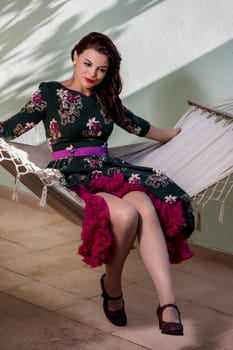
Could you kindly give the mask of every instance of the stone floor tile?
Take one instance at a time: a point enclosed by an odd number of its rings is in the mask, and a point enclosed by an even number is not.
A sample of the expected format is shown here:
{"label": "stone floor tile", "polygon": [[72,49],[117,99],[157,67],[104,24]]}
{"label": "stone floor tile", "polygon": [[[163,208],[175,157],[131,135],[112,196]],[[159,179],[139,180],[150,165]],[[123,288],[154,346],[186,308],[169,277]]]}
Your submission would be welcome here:
{"label": "stone floor tile", "polygon": [[190,273],[178,270],[174,271],[173,272],[173,279],[177,297],[184,300],[190,301],[198,299],[200,299],[216,287],[216,283],[217,282],[212,279],[208,278],[208,276],[200,276],[194,275],[190,276]]}
{"label": "stone floor tile", "polygon": [[132,282],[138,281],[140,278],[140,277],[144,279],[147,278],[149,278],[149,275],[141,259],[137,258],[134,257],[130,254],[127,259],[124,267],[123,274],[124,275],[122,275],[124,279],[129,281]]}
{"label": "stone floor tile", "polygon": [[233,326],[231,331],[222,333],[223,334],[217,337],[212,339],[212,341],[208,343],[210,349],[212,349],[212,346],[216,344],[222,348],[226,350],[232,350],[233,344]]}
{"label": "stone floor tile", "polygon": [[133,320],[129,326],[123,329],[112,332],[119,337],[129,341],[134,342],[149,349],[155,350],[159,349],[160,350],[172,350],[170,349],[179,350],[190,350],[193,344],[198,344],[199,340],[194,335],[190,336],[171,336],[162,334],[155,324],[141,323],[141,320]]}
{"label": "stone floor tile", "polygon": [[158,304],[158,300],[157,295],[155,290],[153,290],[140,286],[136,283],[135,284],[131,284],[125,287],[123,290],[126,307],[127,308],[129,312],[134,313],[133,317],[137,315],[138,318],[141,314],[142,316],[143,317],[148,318],[149,323],[150,321],[155,322],[155,317],[156,309]]}
{"label": "stone floor tile", "polygon": [[[180,309],[185,332],[184,337],[164,337],[168,338],[163,345],[164,336],[161,335],[158,326],[158,321],[155,312],[155,299],[152,291],[144,290],[144,296],[142,293],[142,288],[135,287],[135,292],[133,296],[132,286],[127,286],[125,292],[126,308],[128,316],[128,328],[114,332],[114,334],[144,346],[151,348],[158,346],[160,349],[164,350],[172,348],[177,349],[190,349],[195,346],[203,344],[207,339],[209,340],[221,334],[227,330],[232,330],[233,325],[233,321],[232,317],[222,314],[198,305],[194,303],[185,302],[181,300],[177,300]],[[141,301],[138,300],[141,295]]]}
{"label": "stone floor tile", "polygon": [[34,282],[29,284],[28,284],[14,288],[10,290],[6,291],[7,294],[18,298],[39,306],[40,306],[49,310],[58,310],[75,303],[77,299],[77,296],[47,285],[43,284],[39,282]]}
{"label": "stone floor tile", "polygon": [[146,350],[141,346],[104,332],[93,327],[86,326],[76,321],[67,318],[60,314],[45,310],[39,307],[15,298],[0,293],[0,349],[5,350],[95,350],[99,349],[110,350],[117,350],[121,349],[128,350]]}
{"label": "stone floor tile", "polygon": [[66,235],[72,237],[76,237],[76,239],[80,239],[81,227],[81,226],[75,224],[67,220],[64,219],[60,221],[59,222],[58,224],[54,223],[50,224],[48,224],[45,226],[53,231]]}
{"label": "stone floor tile", "polygon": [[[232,325],[229,317],[217,313],[191,304],[185,306],[183,302],[179,302],[182,315],[182,320],[184,327],[184,337],[178,337],[168,336],[161,334],[158,328],[158,321],[151,318],[151,314],[148,313],[147,318],[137,311],[130,309],[128,315],[130,320],[128,327],[113,332],[113,334],[151,349],[171,350],[169,349],[189,350],[197,347],[203,345],[206,340],[215,337],[217,328],[217,334],[222,334],[227,328],[231,329]],[[206,349],[211,350],[215,344],[213,343]],[[211,328],[211,323],[214,323],[215,327]],[[222,348],[218,345],[220,349]]]}
{"label": "stone floor tile", "polygon": [[[14,231],[18,232],[17,231],[20,227],[23,231],[24,227],[27,232],[30,228],[31,230],[30,226],[26,226],[26,223],[23,223],[22,216],[21,218],[17,218],[14,216],[10,217],[4,216],[0,216],[0,237],[3,238],[8,239],[8,233]],[[36,224],[40,225],[39,222]]]}
{"label": "stone floor tile", "polygon": [[[9,259],[4,259],[1,263],[2,267],[4,267],[12,271],[17,272],[24,275],[39,279],[39,278],[51,275],[62,273],[69,271],[74,270],[81,266],[82,262],[80,256],[75,253],[75,251],[71,252],[65,246],[61,247],[56,248],[44,250],[44,251],[25,254],[24,256],[16,257]],[[70,243],[68,246],[70,250]]]}
{"label": "stone floor tile", "polygon": [[197,302],[201,305],[203,305],[214,310],[220,311],[221,312],[232,316],[233,318],[233,287],[224,285],[225,286],[221,286],[220,284],[215,286],[211,291],[204,296],[197,300],[195,301]]}
{"label": "stone floor tile", "polygon": [[94,301],[85,299],[80,297],[76,304],[58,311],[58,312],[64,315],[69,318],[74,319],[82,323],[101,330],[107,332],[112,332],[118,328],[109,322],[105,316],[102,307],[102,301],[98,298],[99,302]]}
{"label": "stone floor tile", "polygon": [[82,296],[88,299],[96,296],[100,294],[100,285],[99,281],[100,277],[100,273],[94,269],[86,268],[78,268],[72,271],[68,271],[62,274],[56,275],[51,276],[39,279],[42,282],[52,286],[74,294]]}
{"label": "stone floor tile", "polygon": [[69,232],[60,233],[56,231],[56,229],[51,227],[51,224],[43,227],[35,227],[31,229],[26,231],[19,228],[17,231],[9,232],[4,236],[8,239],[14,242],[19,243],[24,246],[33,250],[40,250],[66,244],[67,243],[74,241],[78,242],[78,237],[79,239],[78,233],[74,234]]}
{"label": "stone floor tile", "polygon": [[193,275],[200,276],[211,279],[218,285],[223,283],[228,282],[228,284],[232,286],[233,284],[233,270],[232,268],[220,263],[216,263],[212,261],[197,257],[193,257],[193,258],[180,264],[177,265],[178,269]]}
{"label": "stone floor tile", "polygon": [[[61,221],[63,218],[56,212],[47,207],[43,208],[39,206],[33,205],[32,206],[25,204],[19,200],[18,202],[1,198],[0,197],[1,216],[1,220],[4,216],[8,221],[15,220],[21,220],[21,226],[25,224],[30,225],[36,225],[47,222],[48,223],[53,223]],[[11,214],[14,213],[14,215]],[[39,200],[38,203],[39,205]]]}
{"label": "stone floor tile", "polygon": [[32,280],[28,278],[15,273],[8,270],[4,269],[0,267],[0,290],[2,291],[13,288],[19,286],[27,284],[32,282]]}
{"label": "stone floor tile", "polygon": [[200,341],[200,343],[209,342],[213,339],[221,335],[225,332],[233,330],[233,317],[210,309],[205,306],[198,305],[196,302],[189,302],[179,301],[179,305],[185,329],[186,335],[195,334]]}
{"label": "stone floor tile", "polygon": [[228,349],[220,347],[217,345],[208,343],[204,343],[199,346],[197,348],[196,346],[191,348],[191,349],[190,348],[186,349],[187,348],[181,350],[227,350],[228,350]]}
{"label": "stone floor tile", "polygon": [[0,238],[0,267],[2,262],[8,259],[11,259],[20,256],[22,256],[30,252],[30,249],[18,243],[16,243],[10,240],[10,234],[9,236],[9,240],[4,239]]}

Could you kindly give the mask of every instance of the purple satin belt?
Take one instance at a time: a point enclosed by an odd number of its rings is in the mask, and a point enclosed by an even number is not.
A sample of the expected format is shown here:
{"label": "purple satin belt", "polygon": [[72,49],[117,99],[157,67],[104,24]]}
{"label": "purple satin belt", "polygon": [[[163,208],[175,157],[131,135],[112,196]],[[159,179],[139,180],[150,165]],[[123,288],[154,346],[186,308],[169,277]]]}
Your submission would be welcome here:
{"label": "purple satin belt", "polygon": [[53,161],[54,160],[58,160],[62,158],[66,158],[82,156],[101,155],[106,155],[108,152],[106,147],[104,146],[91,146],[89,147],[85,147],[75,148],[71,150],[61,150],[52,152]]}

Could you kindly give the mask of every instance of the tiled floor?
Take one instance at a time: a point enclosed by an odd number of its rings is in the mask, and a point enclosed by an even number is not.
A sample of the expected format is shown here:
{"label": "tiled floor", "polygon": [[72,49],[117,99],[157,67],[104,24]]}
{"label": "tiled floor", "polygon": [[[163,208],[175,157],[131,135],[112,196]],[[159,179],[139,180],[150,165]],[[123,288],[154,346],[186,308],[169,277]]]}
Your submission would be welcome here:
{"label": "tiled floor", "polygon": [[114,327],[105,318],[102,311],[99,282],[102,268],[90,269],[83,264],[80,257],[76,253],[79,239],[80,227],[70,223],[48,208],[42,209],[34,205],[28,205],[22,200],[17,203],[0,195],[0,350],[65,350],[116,349],[132,350],[145,349],[168,350],[187,350],[191,349],[206,350],[231,350],[233,342],[233,271],[232,266],[211,261],[197,256],[189,261],[172,267],[175,284],[186,335],[179,337],[167,336],[160,333],[155,315],[157,298],[149,277],[141,261],[137,249],[132,250],[126,264],[123,277],[124,287],[124,295],[128,317],[128,326],[123,328]]}

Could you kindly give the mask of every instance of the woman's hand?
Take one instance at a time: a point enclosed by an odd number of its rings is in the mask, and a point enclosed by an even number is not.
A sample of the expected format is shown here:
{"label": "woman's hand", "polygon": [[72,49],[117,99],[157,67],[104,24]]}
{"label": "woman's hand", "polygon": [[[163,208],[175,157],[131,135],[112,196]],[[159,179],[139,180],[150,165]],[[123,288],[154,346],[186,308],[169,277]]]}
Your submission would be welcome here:
{"label": "woman's hand", "polygon": [[181,128],[167,128],[169,129],[162,130],[163,134],[163,137],[161,137],[165,140],[163,141],[160,142],[168,142],[176,136],[181,132]]}
{"label": "woman's hand", "polygon": [[181,132],[181,128],[171,128],[165,129],[163,130],[153,126],[151,126],[148,132],[145,136],[147,138],[164,143],[168,142],[176,136]]}

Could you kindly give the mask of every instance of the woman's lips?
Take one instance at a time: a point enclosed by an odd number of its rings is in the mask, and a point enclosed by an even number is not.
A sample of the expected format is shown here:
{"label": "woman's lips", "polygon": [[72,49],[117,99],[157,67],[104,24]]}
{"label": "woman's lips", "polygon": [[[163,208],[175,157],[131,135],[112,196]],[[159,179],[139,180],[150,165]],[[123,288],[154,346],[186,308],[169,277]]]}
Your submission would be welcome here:
{"label": "woman's lips", "polygon": [[93,84],[94,80],[89,78],[85,78],[86,82],[91,84],[92,82]]}

